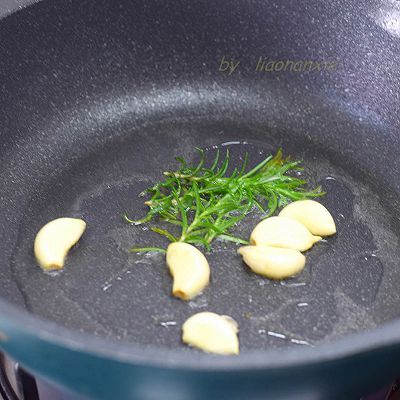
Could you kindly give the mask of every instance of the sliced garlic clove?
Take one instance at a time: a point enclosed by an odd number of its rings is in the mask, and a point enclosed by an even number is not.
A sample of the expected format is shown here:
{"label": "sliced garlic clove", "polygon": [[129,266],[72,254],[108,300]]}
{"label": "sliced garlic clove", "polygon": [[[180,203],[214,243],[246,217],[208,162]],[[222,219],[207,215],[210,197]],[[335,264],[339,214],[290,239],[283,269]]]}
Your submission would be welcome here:
{"label": "sliced garlic clove", "polygon": [[198,348],[206,352],[214,353],[224,355],[235,355],[239,354],[238,325],[230,316],[220,315],[210,312],[202,312],[194,315],[186,320],[182,327],[183,333],[182,340],[185,343]]}
{"label": "sliced garlic clove", "polygon": [[50,270],[61,269],[64,265],[66,256],[71,247],[76,244],[82,235],[86,228],[86,224],[83,220],[74,218],[59,218],[49,222],[40,229],[36,236],[34,244],[34,253],[39,266],[44,270]]}
{"label": "sliced garlic clove", "polygon": [[291,203],[283,208],[279,215],[280,216],[293,219],[303,224],[312,234],[322,236],[328,236],[336,233],[336,226],[332,216],[328,210],[321,204],[313,200],[301,200]]}
{"label": "sliced garlic clove", "polygon": [[197,248],[189,244],[181,242],[174,242],[167,247],[166,259],[170,272],[173,277],[173,287],[172,291],[173,295],[184,300],[189,300],[195,297],[208,285],[210,277],[210,268],[206,258]]}
{"label": "sliced garlic clove", "polygon": [[304,251],[312,247],[312,245],[322,239],[320,236],[313,236],[305,226],[296,220],[280,216],[276,216],[265,219],[256,226],[251,234],[250,239],[250,244],[276,247],[289,248]]}
{"label": "sliced garlic clove", "polygon": [[281,280],[293,276],[303,270],[307,258],[299,251],[294,249],[265,246],[245,246],[238,249],[238,253],[243,256],[244,262],[256,273],[272,279]]}

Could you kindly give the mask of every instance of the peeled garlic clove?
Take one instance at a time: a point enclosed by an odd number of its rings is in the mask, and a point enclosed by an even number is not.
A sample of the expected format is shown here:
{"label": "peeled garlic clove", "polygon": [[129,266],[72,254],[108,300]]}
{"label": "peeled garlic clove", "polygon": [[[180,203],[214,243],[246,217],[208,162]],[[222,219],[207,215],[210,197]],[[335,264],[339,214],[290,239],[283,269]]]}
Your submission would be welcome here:
{"label": "peeled garlic clove", "polygon": [[250,239],[250,244],[277,247],[296,249],[300,251],[305,251],[312,247],[313,244],[322,239],[320,236],[313,236],[305,226],[296,220],[280,216],[276,216],[265,219],[256,226],[251,234]]}
{"label": "peeled garlic clove", "polygon": [[336,233],[336,226],[332,216],[328,210],[321,204],[313,200],[300,200],[292,203],[283,208],[279,215],[280,216],[293,219],[303,224],[312,234],[322,236],[328,236]]}
{"label": "peeled garlic clove", "polygon": [[294,249],[263,246],[245,246],[238,249],[238,253],[243,256],[244,262],[256,273],[276,280],[287,278],[297,274],[304,268],[306,260],[305,256],[299,251]]}
{"label": "peeled garlic clove", "polygon": [[217,314],[210,312],[202,312],[194,315],[186,320],[182,327],[183,331],[183,335],[182,338],[183,342],[207,352],[225,355],[235,355],[239,354],[239,341],[237,336],[238,330],[238,325],[231,317]]}
{"label": "peeled garlic clove", "polygon": [[49,222],[40,229],[36,236],[34,244],[34,253],[37,261],[40,267],[45,270],[50,270],[61,269],[64,265],[66,256],[71,247],[76,244],[82,235],[86,228],[86,224],[83,220],[74,218],[59,218]]}
{"label": "peeled garlic clove", "polygon": [[196,296],[208,285],[210,277],[210,270],[209,265],[204,255],[195,247],[189,244],[181,242],[174,242],[167,247],[166,259],[170,272],[173,277],[173,287],[172,291],[173,295],[184,300],[190,300]]}

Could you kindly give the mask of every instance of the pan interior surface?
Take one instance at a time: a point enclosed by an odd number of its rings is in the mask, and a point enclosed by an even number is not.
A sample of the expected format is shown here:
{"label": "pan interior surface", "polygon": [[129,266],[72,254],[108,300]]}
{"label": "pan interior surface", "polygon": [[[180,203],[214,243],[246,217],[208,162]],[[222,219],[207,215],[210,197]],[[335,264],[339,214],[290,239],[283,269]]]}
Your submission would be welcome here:
{"label": "pan interior surface", "polygon": [[[271,7],[271,2],[237,3],[234,8],[223,2],[195,1],[158,2],[61,0],[41,2],[1,21],[0,28],[0,182],[2,206],[0,210],[0,298],[65,327],[118,341],[196,352],[182,345],[180,326],[190,315],[205,310],[232,316],[239,323],[241,351],[316,345],[376,327],[400,317],[400,247],[399,114],[397,61],[400,54],[393,38],[373,34],[367,7],[357,2],[338,9],[337,4],[316,2],[300,10],[287,6]],[[232,166],[248,152],[251,166],[282,147],[284,153],[304,162],[304,176],[328,193],[320,200],[332,213],[337,225],[337,234],[307,251],[307,266],[298,277],[276,283],[251,273],[236,253],[237,246],[219,241],[207,257],[212,269],[212,281],[201,296],[188,303],[171,297],[171,280],[162,254],[138,255],[127,253],[131,246],[168,244],[144,227],[131,226],[122,219],[123,212],[138,218],[147,211],[139,192],[161,179],[163,170],[176,168],[175,155],[196,161],[195,147],[205,148],[211,160],[217,148],[232,151]],[[87,222],[87,231],[68,256],[64,271],[56,275],[43,274],[33,258],[33,243],[36,233],[46,222],[60,216],[81,217]],[[256,73],[257,60],[268,57],[277,60],[338,60],[338,68],[332,71]],[[247,237],[259,219],[251,216],[236,228],[241,236]],[[232,75],[220,70],[223,57],[242,61]]]}
{"label": "pan interior surface", "polygon": [[[251,123],[186,116],[175,120],[165,119],[129,129],[129,120],[123,126],[108,126],[107,130],[120,132],[94,151],[87,141],[79,151],[55,145],[51,150],[57,153],[57,164],[37,165],[43,158],[34,156],[30,161],[32,171],[40,171],[41,181],[27,193],[29,200],[20,215],[18,237],[10,259],[11,272],[27,310],[65,326],[104,337],[147,345],[155,345],[184,349],[180,339],[182,323],[192,314],[206,310],[232,316],[240,325],[241,350],[314,345],[377,326],[398,316],[400,301],[393,286],[400,278],[395,260],[400,256],[400,248],[393,224],[398,215],[380,197],[380,179],[366,182],[356,163],[343,161],[340,153],[315,143],[309,137],[278,130],[268,131],[268,127]],[[176,168],[175,156],[181,155],[196,162],[195,147],[205,148],[211,161],[218,146],[222,152],[228,148],[232,155],[232,166],[248,151],[251,165],[282,147],[285,153],[303,161],[306,168],[304,175],[314,184],[320,184],[328,194],[320,200],[331,211],[337,224],[338,233],[307,252],[307,266],[299,276],[280,282],[274,282],[251,273],[236,253],[237,245],[216,241],[212,252],[207,257],[212,269],[212,282],[202,295],[187,303],[171,297],[171,280],[162,254],[128,254],[131,246],[154,245],[165,247],[167,243],[148,230],[148,226],[131,226],[122,219],[123,212],[139,218],[146,212],[140,192],[160,179],[164,170]],[[45,222],[61,216],[81,217],[88,223],[87,231],[68,257],[65,269],[56,275],[43,273],[35,263],[32,246],[35,235]],[[236,230],[246,238],[257,222],[257,217],[247,217]]]}

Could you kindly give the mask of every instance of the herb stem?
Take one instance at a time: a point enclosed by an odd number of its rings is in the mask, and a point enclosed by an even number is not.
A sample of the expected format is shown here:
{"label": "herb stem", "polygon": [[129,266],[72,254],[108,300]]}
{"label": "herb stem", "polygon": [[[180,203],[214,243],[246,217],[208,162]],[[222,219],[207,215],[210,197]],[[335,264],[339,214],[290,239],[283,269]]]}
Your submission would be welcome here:
{"label": "herb stem", "polygon": [[134,253],[152,252],[159,252],[164,253],[167,251],[163,248],[155,247],[144,247],[140,248],[138,247],[136,248],[134,247],[130,249],[129,252]]}

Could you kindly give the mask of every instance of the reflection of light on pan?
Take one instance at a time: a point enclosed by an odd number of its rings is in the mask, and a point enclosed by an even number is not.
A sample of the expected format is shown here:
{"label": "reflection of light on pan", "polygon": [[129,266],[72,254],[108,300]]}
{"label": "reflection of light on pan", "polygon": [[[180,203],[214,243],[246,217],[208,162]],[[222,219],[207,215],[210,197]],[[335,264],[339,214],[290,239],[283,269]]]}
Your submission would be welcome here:
{"label": "reflection of light on pan", "polygon": [[[325,104],[329,104],[333,108],[339,110],[345,114],[350,115],[357,119],[361,123],[375,126],[385,128],[382,132],[390,132],[386,129],[386,125],[382,118],[379,114],[366,104],[361,103],[355,99],[350,100],[346,100],[343,92],[335,91],[331,91],[328,96],[324,100]],[[358,83],[354,82],[353,81],[352,86],[356,87]]]}
{"label": "reflection of light on pan", "polygon": [[379,9],[375,10],[374,15],[371,15],[375,22],[389,33],[397,37],[400,37],[400,5],[398,1],[391,0],[384,6],[381,5]]}
{"label": "reflection of light on pan", "polygon": [[396,36],[400,37],[400,12],[396,11],[383,16],[380,21],[380,25],[384,28],[390,33]]}

